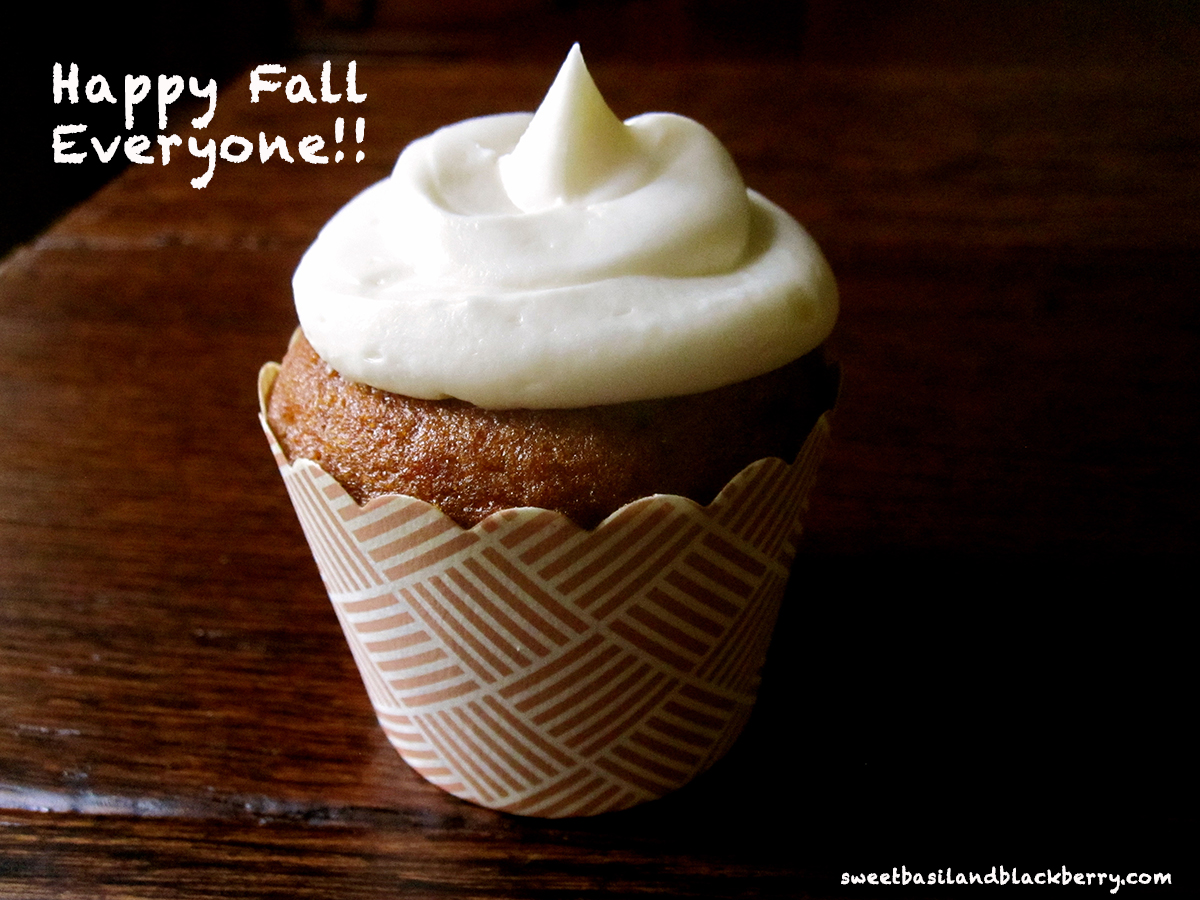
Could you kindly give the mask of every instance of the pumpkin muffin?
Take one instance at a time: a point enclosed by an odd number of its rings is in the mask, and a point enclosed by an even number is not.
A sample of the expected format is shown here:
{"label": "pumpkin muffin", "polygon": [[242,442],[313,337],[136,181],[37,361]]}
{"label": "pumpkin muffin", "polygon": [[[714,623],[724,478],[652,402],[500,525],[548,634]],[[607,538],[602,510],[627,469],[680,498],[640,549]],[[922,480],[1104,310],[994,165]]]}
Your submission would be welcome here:
{"label": "pumpkin muffin", "polygon": [[457,399],[423,400],[388,392],[344,379],[316,353],[299,331],[285,356],[268,404],[268,421],[290,461],[303,457],[319,464],[360,503],[377,496],[400,493],[432,503],[465,528],[493,513],[511,507],[538,507],[563,513],[582,527],[590,529],[627,502],[656,493],[678,494],[707,505],[736,473],[755,460],[772,456],[791,462],[818,416],[831,405],[830,377],[820,349],[784,366],[744,382],[692,395],[568,409],[485,409]]}

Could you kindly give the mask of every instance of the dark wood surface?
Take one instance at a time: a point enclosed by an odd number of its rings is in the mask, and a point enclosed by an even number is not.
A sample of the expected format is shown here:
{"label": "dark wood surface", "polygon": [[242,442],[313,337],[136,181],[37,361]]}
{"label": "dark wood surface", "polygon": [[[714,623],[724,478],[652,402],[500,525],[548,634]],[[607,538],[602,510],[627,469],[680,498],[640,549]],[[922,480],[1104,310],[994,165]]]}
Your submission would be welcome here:
{"label": "dark wood surface", "polygon": [[[385,175],[403,144],[452,120],[537,105],[556,63],[359,58],[360,107],[248,102],[246,74],[223,86],[211,135],[327,136],[337,114],[367,118],[364,163],[218,163],[207,189],[189,187],[204,166],[177,148],[171,165],[134,166],[0,265],[0,897],[576,897],[650,894],[685,897],[893,896],[897,889],[842,887],[841,872],[1008,868],[1173,872],[1176,892],[1194,873],[1184,836],[1196,826],[1186,722],[1195,711],[1187,577],[1197,548],[1197,298],[1200,294],[1200,92],[1193,30],[1172,31],[1166,44],[1113,33],[1107,51],[994,57],[941,40],[923,53],[882,52],[879,35],[827,14],[814,20],[814,51],[801,61],[593,62],[594,76],[619,115],[666,108],[703,120],[733,151],[748,182],[792,211],[823,245],[839,278],[845,309],[831,344],[845,371],[833,453],[822,473],[753,722],[727,759],[677,795],[622,814],[548,823],[478,810],[424,783],[401,762],[379,731],[256,420],[255,374],[262,361],[279,358],[294,324],[289,275],[319,226],[355,192]],[[320,60],[288,63],[318,83]]]}

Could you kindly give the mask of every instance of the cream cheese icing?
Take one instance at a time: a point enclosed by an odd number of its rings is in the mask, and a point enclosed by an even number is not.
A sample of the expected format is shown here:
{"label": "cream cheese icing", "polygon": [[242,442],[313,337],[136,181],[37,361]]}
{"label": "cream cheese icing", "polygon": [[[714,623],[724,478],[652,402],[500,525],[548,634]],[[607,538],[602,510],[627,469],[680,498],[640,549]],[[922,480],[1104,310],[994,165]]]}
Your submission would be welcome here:
{"label": "cream cheese icing", "polygon": [[468,119],[415,141],[402,152],[390,176],[356,196],[328,222],[297,268],[292,284],[300,323],[313,348],[344,377],[388,391],[422,399],[458,398],[486,408],[556,408],[598,405],[700,392],[763,374],[814,349],[829,335],[838,312],[837,288],[827,263],[809,234],[782,209],[746,187],[730,154],[706,128],[683,116],[653,112],[622,121],[606,106],[575,45],[535,114],[515,113]]}

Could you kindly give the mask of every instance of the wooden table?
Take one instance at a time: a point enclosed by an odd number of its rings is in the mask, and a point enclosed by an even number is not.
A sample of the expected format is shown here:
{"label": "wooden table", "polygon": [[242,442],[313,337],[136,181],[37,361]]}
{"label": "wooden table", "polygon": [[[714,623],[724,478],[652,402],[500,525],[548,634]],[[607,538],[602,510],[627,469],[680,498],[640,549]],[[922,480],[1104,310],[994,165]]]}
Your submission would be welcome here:
{"label": "wooden table", "polygon": [[[248,74],[223,87],[208,137],[284,135],[297,162],[219,161],[206,189],[189,186],[204,164],[175,147],[170,165],[138,165],[0,264],[0,896],[25,897],[582,897],[655,893],[678,897],[895,896],[897,889],[842,886],[842,872],[1038,870],[1188,872],[1182,834],[1195,825],[1183,723],[1195,716],[1185,582],[1197,547],[1197,298],[1200,287],[1200,81],[1170,57],[960,65],[820,58],[807,62],[595,63],[596,79],[619,115],[666,108],[703,120],[730,146],[749,183],[792,211],[823,245],[839,277],[845,310],[831,345],[845,368],[835,447],[818,487],[754,719],[730,757],[677,795],[625,813],[567,822],[521,819],[474,808],[426,784],[402,763],[379,731],[256,420],[255,374],[262,361],[279,358],[294,324],[289,275],[319,226],[354,193],[385,175],[403,144],[451,120],[536,106],[554,71],[541,63],[358,60],[362,106],[248,101]],[[303,135],[333,136],[334,116],[365,117],[364,161],[311,165],[296,154]],[[319,84],[319,59],[288,65]]]}

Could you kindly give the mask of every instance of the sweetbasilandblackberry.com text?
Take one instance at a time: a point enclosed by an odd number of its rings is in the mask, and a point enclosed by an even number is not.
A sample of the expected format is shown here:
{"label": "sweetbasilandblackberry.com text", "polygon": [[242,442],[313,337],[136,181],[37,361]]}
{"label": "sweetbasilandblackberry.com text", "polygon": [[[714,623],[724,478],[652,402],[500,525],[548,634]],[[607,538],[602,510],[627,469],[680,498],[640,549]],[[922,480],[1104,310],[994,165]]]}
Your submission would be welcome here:
{"label": "sweetbasilandblackberry.com text", "polygon": [[927,872],[910,870],[903,866],[889,871],[860,873],[842,872],[841,885],[869,884],[874,885],[1059,885],[1097,886],[1107,888],[1109,893],[1115,894],[1124,885],[1171,885],[1171,873],[1130,873],[1077,872],[1068,870],[1065,866],[1058,870],[1020,871],[1015,868],[993,867],[986,873],[956,871],[950,868]]}

